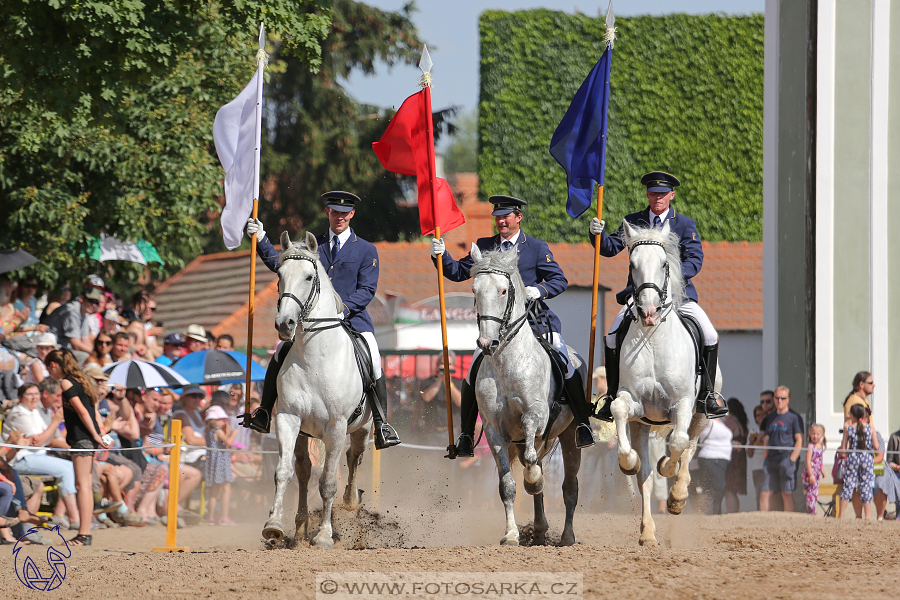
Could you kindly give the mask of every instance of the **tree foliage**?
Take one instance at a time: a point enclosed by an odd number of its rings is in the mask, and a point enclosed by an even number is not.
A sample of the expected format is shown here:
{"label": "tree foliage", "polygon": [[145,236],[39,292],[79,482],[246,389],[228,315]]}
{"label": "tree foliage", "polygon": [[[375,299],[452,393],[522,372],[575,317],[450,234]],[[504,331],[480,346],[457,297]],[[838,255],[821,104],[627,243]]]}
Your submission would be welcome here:
{"label": "tree foliage", "polygon": [[[762,240],[763,15],[739,17],[674,15],[658,17],[617,18],[618,35],[613,53],[605,188],[604,217],[614,229],[625,215],[646,207],[646,197],[638,178],[647,171],[662,170],[675,174],[682,180],[674,206],[697,221],[701,235],[708,240]],[[481,95],[479,107],[479,173],[484,194],[509,194],[529,200],[528,226],[530,233],[550,241],[584,241],[589,217],[595,215],[595,206],[575,221],[566,214],[566,175],[548,152],[550,139],[579,86],[603,52],[604,19],[538,9],[518,12],[485,11],[481,18]]]}
{"label": "tree foliage", "polygon": [[[0,7],[0,217],[6,225],[0,233],[0,247],[19,247],[34,253],[42,262],[33,269],[46,284],[85,275],[97,266],[83,256],[90,239],[103,233],[127,240],[147,239],[155,245],[166,266],[157,276],[176,271],[199,251],[205,220],[221,192],[222,173],[212,145],[212,122],[219,107],[233,98],[253,73],[258,24],[262,20],[282,41],[283,53],[290,51],[308,70],[321,64],[319,45],[331,18],[327,0],[259,0],[236,2],[185,0],[7,0]],[[124,263],[116,263],[115,278],[133,282],[141,271]]]}
{"label": "tree foliage", "polygon": [[459,116],[455,121],[455,131],[444,152],[445,161],[444,166],[447,173],[476,172],[478,164],[478,115],[476,109]]}

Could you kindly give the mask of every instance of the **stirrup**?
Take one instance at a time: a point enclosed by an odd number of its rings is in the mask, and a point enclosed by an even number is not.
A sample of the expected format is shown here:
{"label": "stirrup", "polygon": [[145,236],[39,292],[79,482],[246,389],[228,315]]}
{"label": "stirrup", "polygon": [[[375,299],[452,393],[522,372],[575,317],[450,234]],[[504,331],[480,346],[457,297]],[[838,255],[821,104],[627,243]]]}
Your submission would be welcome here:
{"label": "stirrup", "polygon": [[593,415],[596,419],[607,422],[613,422],[614,420],[611,410],[611,405],[613,398],[608,392],[599,398],[597,403],[599,406]]}
{"label": "stirrup", "polygon": [[581,423],[576,428],[575,434],[576,442],[576,448],[582,449],[593,446],[596,444],[593,433],[588,425]]}
{"label": "stirrup", "polygon": [[473,436],[466,433],[461,433],[456,444],[456,456],[461,457],[474,457],[474,441]]}
{"label": "stirrup", "polygon": [[241,425],[246,428],[249,428],[260,433],[266,434],[270,433],[270,426],[271,418],[268,412],[263,407],[258,407],[251,413],[244,413],[239,416],[243,418]]}
{"label": "stirrup", "polygon": [[401,444],[401,441],[398,435],[391,425],[387,423],[383,423],[375,430],[375,449],[380,450]]}
{"label": "stirrup", "polygon": [[[729,412],[725,398],[719,393],[715,391],[709,391],[705,399],[697,401],[697,408],[703,412],[707,419],[715,419],[727,416]],[[717,403],[720,398],[722,400],[722,404]]]}

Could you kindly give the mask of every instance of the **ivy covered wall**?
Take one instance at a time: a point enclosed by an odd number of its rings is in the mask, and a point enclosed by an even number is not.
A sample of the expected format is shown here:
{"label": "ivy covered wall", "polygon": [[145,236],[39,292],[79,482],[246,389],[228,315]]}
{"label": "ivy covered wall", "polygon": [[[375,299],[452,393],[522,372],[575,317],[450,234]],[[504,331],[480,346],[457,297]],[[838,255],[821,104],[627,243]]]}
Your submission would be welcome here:
{"label": "ivy covered wall", "polygon": [[[673,207],[696,220],[703,240],[762,240],[763,15],[733,17],[716,15],[616,18],[617,38],[613,53],[604,207],[604,216],[610,228],[617,228],[623,216],[646,207],[647,200],[639,179],[646,171],[664,170],[681,179]],[[531,234],[552,242],[585,241],[588,221],[596,212],[596,203],[577,220],[566,215],[566,174],[548,152],[549,142],[570,101],[603,50],[604,19],[540,9],[520,12],[485,11],[480,18],[481,54],[479,120],[479,172],[482,194],[511,194],[529,202],[523,227]]]}

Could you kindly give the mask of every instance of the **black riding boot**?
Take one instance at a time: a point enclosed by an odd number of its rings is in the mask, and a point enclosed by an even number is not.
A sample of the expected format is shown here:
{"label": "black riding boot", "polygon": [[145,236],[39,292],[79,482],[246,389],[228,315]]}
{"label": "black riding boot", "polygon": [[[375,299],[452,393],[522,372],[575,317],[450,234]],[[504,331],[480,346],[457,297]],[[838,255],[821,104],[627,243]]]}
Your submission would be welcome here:
{"label": "black riding boot", "polygon": [[375,449],[380,450],[398,445],[402,442],[392,426],[386,422],[387,400],[385,376],[383,376],[374,382],[374,393],[370,392],[366,394],[372,413],[374,426],[375,442]]}
{"label": "black riding boot", "polygon": [[574,418],[578,424],[575,431],[576,443],[576,447],[580,449],[595,445],[595,440],[589,422],[589,406],[585,398],[585,390],[580,373],[576,370],[571,378],[564,380],[564,389],[568,404]]}
{"label": "black riding boot", "polygon": [[460,387],[461,399],[461,433],[456,444],[456,456],[465,457],[474,457],[474,435],[478,414],[478,409],[474,386],[467,381],[477,381],[477,372],[485,355],[479,354],[472,362],[468,379],[464,378]]}
{"label": "black riding boot", "polygon": [[[292,346],[293,342],[285,342],[280,351],[273,355],[266,372],[260,405],[252,414],[242,413],[243,420],[241,425],[261,433],[269,433],[272,413],[277,400],[277,379],[281,364],[281,357],[286,356]],[[245,393],[250,394],[249,389]]]}
{"label": "black riding boot", "polygon": [[600,397],[598,404],[602,403],[600,407],[596,412],[594,416],[599,420],[610,422],[614,420],[611,410],[611,403],[617,393],[619,384],[619,354],[617,349],[610,349],[604,342],[605,354],[605,365],[607,384],[607,392]]}
{"label": "black riding boot", "polygon": [[697,402],[697,412],[703,412],[709,418],[719,418],[728,415],[729,411],[726,404],[720,405],[718,402],[718,395],[715,391],[715,380],[717,365],[718,343],[710,346],[704,346],[701,357],[704,371],[701,375],[701,387]]}

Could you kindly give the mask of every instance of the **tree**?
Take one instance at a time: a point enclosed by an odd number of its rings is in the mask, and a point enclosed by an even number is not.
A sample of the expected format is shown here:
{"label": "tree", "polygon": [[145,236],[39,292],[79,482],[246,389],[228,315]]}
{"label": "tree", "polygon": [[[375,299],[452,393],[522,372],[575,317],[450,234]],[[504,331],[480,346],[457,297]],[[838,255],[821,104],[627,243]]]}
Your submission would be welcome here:
{"label": "tree", "polygon": [[[307,70],[321,65],[320,44],[331,18],[327,0],[259,0],[240,2],[185,0],[104,1],[8,0],[0,6],[0,205],[0,217],[6,225],[0,233],[0,247],[21,247],[42,259],[32,270],[47,284],[84,276],[96,266],[83,256],[89,240],[103,232],[127,240],[147,239],[155,245],[166,265],[159,276],[176,271],[199,251],[206,217],[220,194],[222,173],[212,145],[212,122],[218,108],[233,98],[253,73],[256,34],[261,18],[281,40],[281,53],[289,53]],[[118,262],[113,278],[134,282],[142,271]]]}
{"label": "tree", "polygon": [[478,166],[478,118],[477,109],[460,116],[455,123],[456,129],[444,153],[445,160],[444,167],[447,173],[477,172]]}

